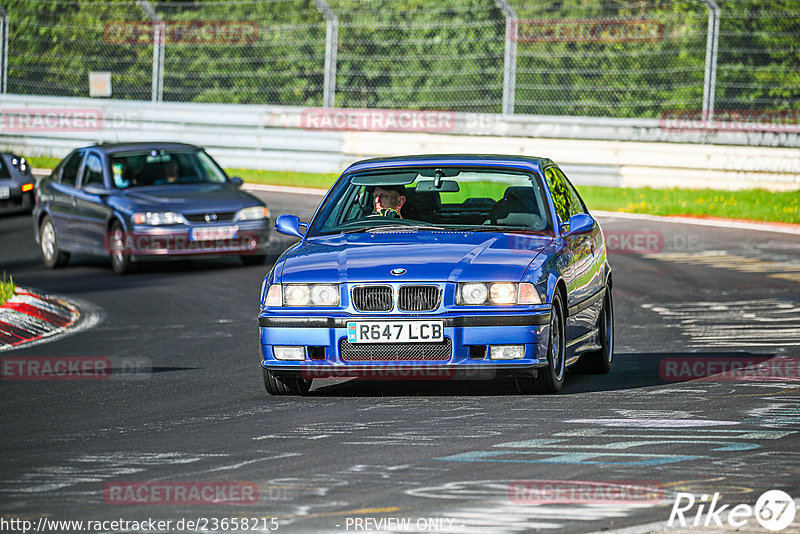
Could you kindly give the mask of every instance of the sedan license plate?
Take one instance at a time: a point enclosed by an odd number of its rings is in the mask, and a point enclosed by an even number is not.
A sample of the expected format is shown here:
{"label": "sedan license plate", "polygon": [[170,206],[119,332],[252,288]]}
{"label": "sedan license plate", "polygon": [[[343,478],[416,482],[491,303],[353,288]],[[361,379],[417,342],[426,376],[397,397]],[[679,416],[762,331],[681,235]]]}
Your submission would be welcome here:
{"label": "sedan license plate", "polygon": [[6,187],[0,187],[0,199],[6,199],[10,197],[10,188]]}
{"label": "sedan license plate", "polygon": [[192,228],[190,235],[190,240],[195,241],[200,241],[223,240],[235,238],[238,230],[238,226],[220,226],[222,227],[198,228]]}
{"label": "sedan license plate", "polygon": [[439,342],[444,341],[442,321],[377,321],[373,322],[347,322],[348,339],[349,343],[396,343],[419,342]]}

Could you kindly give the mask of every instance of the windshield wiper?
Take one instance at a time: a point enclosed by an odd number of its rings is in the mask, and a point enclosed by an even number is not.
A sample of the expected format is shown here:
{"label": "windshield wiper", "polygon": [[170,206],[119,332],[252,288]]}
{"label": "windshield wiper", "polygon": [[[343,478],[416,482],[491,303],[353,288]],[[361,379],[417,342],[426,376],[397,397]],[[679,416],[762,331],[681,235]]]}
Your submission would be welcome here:
{"label": "windshield wiper", "polygon": [[353,233],[382,233],[401,232],[405,231],[409,232],[415,232],[421,230],[446,230],[446,228],[438,226],[418,225],[381,225],[379,226],[374,226],[363,228],[344,230],[341,232],[346,234]]}

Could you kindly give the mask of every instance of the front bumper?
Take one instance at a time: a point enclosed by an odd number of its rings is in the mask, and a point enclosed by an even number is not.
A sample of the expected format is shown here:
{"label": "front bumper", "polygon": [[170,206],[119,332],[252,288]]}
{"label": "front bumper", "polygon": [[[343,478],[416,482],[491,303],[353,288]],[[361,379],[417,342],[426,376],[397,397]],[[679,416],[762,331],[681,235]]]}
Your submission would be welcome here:
{"label": "front bumper", "polygon": [[218,256],[225,255],[258,255],[267,254],[269,250],[269,218],[261,221],[245,221],[236,223],[237,231],[234,237],[226,239],[194,240],[190,237],[194,226],[178,225],[165,227],[137,225],[125,234],[125,253],[134,257],[183,256],[210,255]]}
{"label": "front bumper", "polygon": [[[463,314],[415,315],[396,314],[388,315],[315,315],[311,316],[263,314],[259,317],[260,340],[262,353],[262,367],[272,371],[299,371],[309,378],[331,376],[364,376],[378,378],[442,378],[491,378],[498,374],[526,373],[533,369],[547,366],[546,352],[549,335],[550,309],[545,308],[534,312],[506,314]],[[379,348],[383,359],[351,360],[352,356],[342,355],[342,349],[349,349],[354,346],[347,347],[347,323],[353,321],[409,321],[440,320],[443,324],[443,335],[449,347],[449,356],[433,359],[414,359],[392,354],[395,347],[398,354],[407,353],[412,343],[381,343]],[[490,360],[489,345],[524,345],[524,358],[510,360]],[[301,361],[276,360],[273,353],[273,346],[303,346],[306,358]]]}

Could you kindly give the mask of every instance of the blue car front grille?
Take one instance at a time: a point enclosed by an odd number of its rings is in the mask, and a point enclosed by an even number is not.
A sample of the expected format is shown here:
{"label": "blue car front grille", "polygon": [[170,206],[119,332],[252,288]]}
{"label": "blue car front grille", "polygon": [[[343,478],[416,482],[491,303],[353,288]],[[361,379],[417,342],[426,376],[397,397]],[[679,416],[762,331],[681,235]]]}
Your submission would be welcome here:
{"label": "blue car front grille", "polygon": [[393,309],[393,292],[391,286],[379,285],[369,286],[357,286],[352,289],[351,294],[352,301],[355,308],[360,311],[372,312],[389,311]]}
{"label": "blue car front grille", "polygon": [[452,346],[449,337],[442,342],[420,343],[351,343],[342,337],[339,343],[340,358],[344,361],[448,361],[451,357]]}
{"label": "blue car front grille", "polygon": [[415,312],[432,311],[438,308],[441,298],[441,292],[438,286],[430,285],[408,285],[399,287],[398,308],[402,311]]}

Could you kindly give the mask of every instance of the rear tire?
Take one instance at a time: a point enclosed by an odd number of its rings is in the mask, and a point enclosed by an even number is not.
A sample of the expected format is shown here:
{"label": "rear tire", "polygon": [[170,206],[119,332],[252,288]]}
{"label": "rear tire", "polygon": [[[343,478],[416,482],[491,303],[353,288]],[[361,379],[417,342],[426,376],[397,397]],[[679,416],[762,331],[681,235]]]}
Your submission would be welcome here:
{"label": "rear tire", "polygon": [[125,232],[122,226],[119,222],[115,221],[111,226],[109,237],[109,250],[112,269],[117,275],[123,275],[131,272],[135,269],[128,252],[125,247]]}
{"label": "rear tire", "polygon": [[555,293],[553,298],[549,333],[548,352],[547,350],[548,367],[540,368],[536,377],[516,377],[515,380],[518,391],[523,394],[550,394],[559,392],[564,384],[565,370],[565,330],[564,311],[559,294]]}
{"label": "rear tire", "polygon": [[612,368],[614,344],[614,323],[613,302],[610,285],[605,296],[598,324],[601,348],[596,351],[588,352],[582,355],[579,360],[570,370],[579,374],[601,374],[608,373]]}
{"label": "rear tire", "polygon": [[43,262],[45,266],[51,269],[61,267],[67,264],[70,257],[69,253],[63,252],[59,249],[57,236],[54,225],[47,215],[43,220],[40,229],[40,244]]}
{"label": "rear tire", "polygon": [[264,384],[266,391],[271,395],[305,395],[309,390],[312,383],[312,379],[305,379],[300,376],[300,373],[295,372],[289,373],[274,373],[266,369],[262,369]]}

